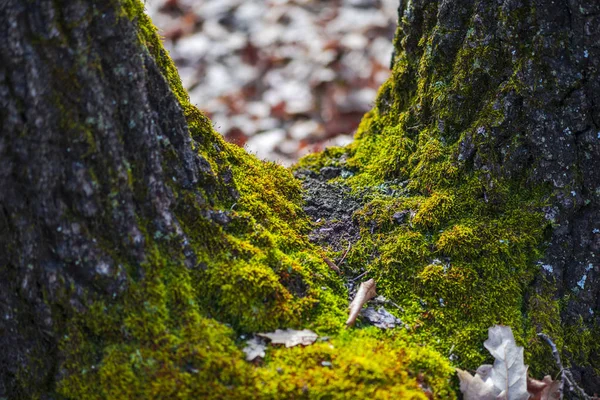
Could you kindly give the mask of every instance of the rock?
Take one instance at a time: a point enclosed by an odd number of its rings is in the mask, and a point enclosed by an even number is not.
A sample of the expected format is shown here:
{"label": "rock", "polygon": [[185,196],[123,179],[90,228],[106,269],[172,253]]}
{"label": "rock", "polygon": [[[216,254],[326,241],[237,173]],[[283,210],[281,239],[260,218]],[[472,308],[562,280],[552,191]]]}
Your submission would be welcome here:
{"label": "rock", "polygon": [[383,307],[378,308],[377,310],[373,307],[369,307],[360,311],[360,316],[367,319],[370,323],[377,327],[384,329],[391,329],[403,324],[401,320],[397,318],[390,313]]}
{"label": "rock", "polygon": [[410,213],[408,210],[404,210],[404,211],[397,212],[393,214],[392,218],[396,224],[402,224],[405,222],[406,218]]}
{"label": "rock", "polygon": [[331,167],[324,167],[322,168],[321,168],[320,172],[322,176],[325,180],[329,180],[337,177],[340,176],[342,170],[341,168]]}

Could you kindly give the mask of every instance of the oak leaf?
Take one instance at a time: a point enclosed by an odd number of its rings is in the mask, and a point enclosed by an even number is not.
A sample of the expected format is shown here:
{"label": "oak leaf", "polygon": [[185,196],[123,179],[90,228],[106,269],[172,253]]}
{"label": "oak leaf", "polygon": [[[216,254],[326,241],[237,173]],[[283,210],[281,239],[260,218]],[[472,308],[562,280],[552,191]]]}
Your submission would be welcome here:
{"label": "oak leaf", "polygon": [[474,377],[468,372],[457,368],[456,370],[460,381],[460,389],[463,394],[463,400],[496,400],[497,395],[497,391],[490,379],[483,378],[480,374],[476,373]]}
{"label": "oak leaf", "polygon": [[527,385],[527,389],[531,395],[530,400],[556,400],[560,399],[561,395],[560,390],[560,381],[555,381],[548,375],[541,381],[534,379],[528,377]]}
{"label": "oak leaf", "polygon": [[527,367],[524,363],[523,353],[524,348],[516,345],[512,331],[510,327],[497,325],[488,329],[488,334],[489,338],[484,343],[485,346],[495,359],[494,364],[489,377],[494,385],[500,392],[498,397],[501,399],[514,400],[526,400],[530,397],[527,391]]}
{"label": "oak leaf", "polygon": [[516,345],[512,331],[510,327],[496,325],[488,329],[488,339],[483,344],[495,359],[493,366],[481,365],[473,377],[468,372],[457,369],[462,391],[466,400],[484,399],[527,400],[530,396],[527,390],[527,367],[524,363],[523,356],[523,348]]}

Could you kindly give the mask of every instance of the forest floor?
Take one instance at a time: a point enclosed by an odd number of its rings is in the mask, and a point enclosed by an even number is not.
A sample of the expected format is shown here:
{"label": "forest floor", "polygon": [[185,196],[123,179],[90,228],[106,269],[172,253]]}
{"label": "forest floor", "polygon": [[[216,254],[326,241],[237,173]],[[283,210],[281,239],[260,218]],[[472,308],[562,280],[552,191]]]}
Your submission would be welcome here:
{"label": "forest floor", "polygon": [[333,145],[348,144],[364,113],[371,109],[378,89],[388,76],[397,16],[397,0],[204,0],[149,0],[146,4],[148,12],[164,38],[164,44],[177,64],[184,85],[189,92],[192,101],[211,118],[217,130],[228,140],[263,158],[289,165],[305,154]]}

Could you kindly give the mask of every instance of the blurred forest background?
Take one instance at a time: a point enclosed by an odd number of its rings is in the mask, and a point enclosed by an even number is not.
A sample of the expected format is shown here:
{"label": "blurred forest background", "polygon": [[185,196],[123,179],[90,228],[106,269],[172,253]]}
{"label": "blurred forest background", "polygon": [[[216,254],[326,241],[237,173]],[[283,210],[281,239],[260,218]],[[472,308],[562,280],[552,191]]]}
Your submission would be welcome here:
{"label": "blurred forest background", "polygon": [[188,89],[192,102],[210,117],[218,131],[229,141],[244,147],[260,157],[289,165],[305,154],[333,145],[344,145],[350,142],[363,114],[371,108],[379,86],[389,77],[389,65],[392,52],[392,40],[396,26],[398,0],[149,0],[146,4],[147,10],[164,39],[164,44],[177,64],[184,86]]}

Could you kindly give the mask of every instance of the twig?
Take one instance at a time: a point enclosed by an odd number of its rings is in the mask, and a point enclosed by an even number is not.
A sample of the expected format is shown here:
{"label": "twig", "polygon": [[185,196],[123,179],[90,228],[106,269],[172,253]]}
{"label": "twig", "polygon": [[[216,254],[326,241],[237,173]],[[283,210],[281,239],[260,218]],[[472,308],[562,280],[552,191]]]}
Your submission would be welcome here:
{"label": "twig", "polygon": [[340,260],[337,264],[337,265],[341,265],[344,261],[348,253],[351,248],[351,242],[349,242],[348,245],[348,247],[342,256]]}
{"label": "twig", "polygon": [[585,400],[592,400],[592,397],[586,394],[584,390],[577,384],[570,370],[565,370],[564,373],[568,383],[571,388],[572,392],[574,388],[576,390],[581,397]]}
{"label": "twig", "polygon": [[564,382],[566,381],[569,386],[571,392],[575,391],[585,400],[592,400],[592,397],[586,394],[584,390],[578,385],[572,374],[570,370],[564,368],[561,362],[560,356],[556,346],[552,340],[549,336],[543,333],[538,333],[538,336],[542,338],[551,346],[553,355],[557,364],[561,371],[561,383],[559,391],[560,391],[560,399],[564,398],[563,397],[564,391]]}
{"label": "twig", "polygon": [[350,282],[354,282],[359,279],[363,277],[369,273],[368,269],[367,271],[366,271],[358,276],[350,280]]}
{"label": "twig", "polygon": [[552,354],[561,372],[561,383],[559,389],[560,395],[560,399],[563,400],[564,390],[564,383],[566,379],[566,375],[560,357],[560,355],[555,344],[549,336],[543,333],[538,333],[538,336],[545,340],[550,346],[552,350]]}

